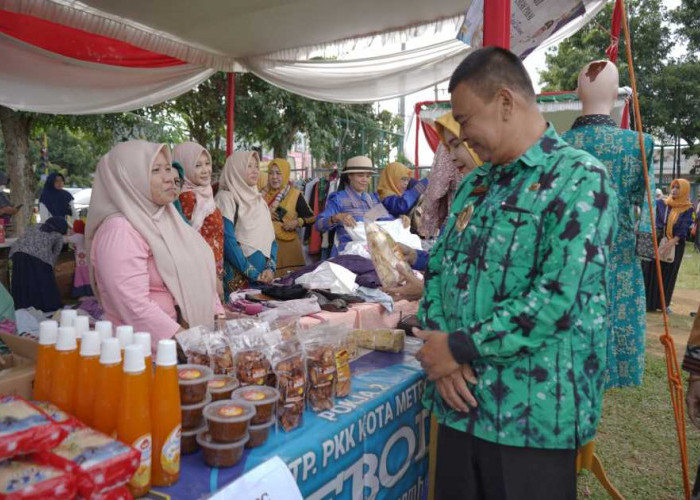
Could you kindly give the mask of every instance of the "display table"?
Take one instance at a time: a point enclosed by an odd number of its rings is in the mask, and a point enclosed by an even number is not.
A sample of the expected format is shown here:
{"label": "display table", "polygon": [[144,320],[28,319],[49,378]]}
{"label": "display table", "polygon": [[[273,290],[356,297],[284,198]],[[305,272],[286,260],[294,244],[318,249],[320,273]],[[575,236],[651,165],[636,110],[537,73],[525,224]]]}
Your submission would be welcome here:
{"label": "display table", "polygon": [[[352,363],[352,392],[349,397],[337,400],[333,410],[316,414],[310,411],[305,412],[303,426],[289,433],[279,430],[260,448],[245,451],[242,460],[234,467],[226,469],[211,469],[203,463],[201,451],[182,457],[182,468],[179,482],[172,487],[155,489],[156,496],[161,493],[177,499],[196,499],[216,491],[275,455],[285,462],[294,476],[305,499],[335,498],[400,498],[422,498],[427,486],[430,417],[419,402],[426,382],[420,366],[412,355],[371,352]],[[415,339],[408,339],[410,352],[416,351]]]}
{"label": "display table", "polygon": [[388,313],[384,307],[376,303],[366,303],[354,304],[345,312],[330,312],[324,311],[308,316],[301,318],[301,325],[305,328],[325,322],[335,325],[338,324],[346,324],[351,328],[377,329],[378,328],[394,328],[403,317],[417,313],[418,307],[418,301],[411,301],[401,300],[395,302],[393,313]]}

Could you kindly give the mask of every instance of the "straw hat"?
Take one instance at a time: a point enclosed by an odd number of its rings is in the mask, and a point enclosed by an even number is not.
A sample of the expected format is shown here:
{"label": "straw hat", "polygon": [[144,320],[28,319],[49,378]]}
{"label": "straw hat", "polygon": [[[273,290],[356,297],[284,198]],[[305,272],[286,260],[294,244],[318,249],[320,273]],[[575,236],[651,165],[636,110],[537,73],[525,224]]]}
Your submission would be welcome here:
{"label": "straw hat", "polygon": [[346,164],[344,168],[341,173],[343,174],[366,173],[374,173],[375,171],[374,167],[372,163],[371,159],[365,156],[356,156],[347,160]]}

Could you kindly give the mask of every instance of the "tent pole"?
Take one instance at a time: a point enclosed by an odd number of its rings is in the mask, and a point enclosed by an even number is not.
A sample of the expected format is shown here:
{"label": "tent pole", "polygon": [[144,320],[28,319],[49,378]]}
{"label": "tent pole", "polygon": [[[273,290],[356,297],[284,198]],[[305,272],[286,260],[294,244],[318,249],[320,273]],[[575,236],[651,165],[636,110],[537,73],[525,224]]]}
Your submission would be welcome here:
{"label": "tent pole", "polygon": [[234,144],[235,116],[235,73],[229,72],[227,76],[226,103],[226,157],[230,156],[233,152]]}
{"label": "tent pole", "polygon": [[483,46],[497,46],[506,49],[510,49],[511,8],[511,0],[484,0],[483,15]]}

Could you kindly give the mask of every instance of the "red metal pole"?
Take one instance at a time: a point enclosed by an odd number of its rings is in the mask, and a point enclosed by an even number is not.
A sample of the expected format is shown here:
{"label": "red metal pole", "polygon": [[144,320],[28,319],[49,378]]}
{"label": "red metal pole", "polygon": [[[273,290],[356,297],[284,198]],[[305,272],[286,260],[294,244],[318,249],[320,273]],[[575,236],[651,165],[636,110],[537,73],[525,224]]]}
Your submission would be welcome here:
{"label": "red metal pole", "polygon": [[235,74],[231,72],[227,74],[226,105],[226,155],[227,157],[232,154],[234,146],[235,114]]}
{"label": "red metal pole", "polygon": [[511,7],[511,0],[484,0],[483,18],[483,46],[497,46],[510,50]]}

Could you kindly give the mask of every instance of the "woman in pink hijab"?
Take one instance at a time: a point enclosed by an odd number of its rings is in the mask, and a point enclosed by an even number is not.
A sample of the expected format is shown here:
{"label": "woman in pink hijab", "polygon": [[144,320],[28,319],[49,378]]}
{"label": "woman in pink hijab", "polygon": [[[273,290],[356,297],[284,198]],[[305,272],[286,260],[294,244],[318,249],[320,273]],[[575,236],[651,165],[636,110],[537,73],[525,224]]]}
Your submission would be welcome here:
{"label": "woman in pink hijab", "polygon": [[190,222],[193,228],[200,233],[212,250],[215,259],[218,287],[219,291],[224,291],[222,286],[224,251],[224,228],[222,215],[215,203],[211,184],[212,176],[212,162],[210,153],[202,146],[194,142],[184,142],[176,146],[173,150],[173,161],[183,166],[185,176],[184,183],[179,199],[185,216]]}
{"label": "woman in pink hijab", "polygon": [[96,172],[86,230],[87,251],[90,256],[91,282],[108,319],[116,325],[129,324],[137,331],[150,331],[154,345],[161,339],[172,337],[181,327],[205,324],[224,318],[224,312],[216,292],[215,265],[213,254],[204,239],[183,220],[172,203],[176,195],[170,151],[166,145],[139,141],[128,141],[117,145],[100,160]]}

